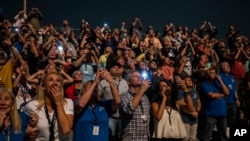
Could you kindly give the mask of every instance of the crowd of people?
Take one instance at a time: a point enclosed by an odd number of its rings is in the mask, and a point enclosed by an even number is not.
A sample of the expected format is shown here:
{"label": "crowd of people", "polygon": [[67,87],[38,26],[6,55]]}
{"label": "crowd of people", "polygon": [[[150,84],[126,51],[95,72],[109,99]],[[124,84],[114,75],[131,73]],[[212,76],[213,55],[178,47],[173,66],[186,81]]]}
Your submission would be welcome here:
{"label": "crowd of people", "polygon": [[44,17],[38,8],[33,8],[27,13],[21,10],[13,19],[3,19],[0,24],[0,141],[28,140],[33,141],[80,141],[84,140],[91,141],[168,141],[176,140],[183,141],[209,141],[213,140],[220,141],[226,141],[230,139],[230,129],[237,123],[249,124],[250,114],[250,67],[249,63],[250,57],[250,45],[247,37],[243,35],[232,25],[228,25],[228,32],[224,34],[227,40],[221,40],[217,37],[218,29],[210,21],[204,21],[198,29],[190,29],[186,26],[177,26],[173,23],[165,24],[162,32],[156,32],[152,25],[144,27],[140,18],[134,18],[129,24],[122,22],[120,27],[112,29],[106,24],[93,28],[86,18],[81,20],[80,27],[80,34],[76,35],[67,19],[63,20],[61,29],[54,27],[53,23],[46,25],[39,25]]}

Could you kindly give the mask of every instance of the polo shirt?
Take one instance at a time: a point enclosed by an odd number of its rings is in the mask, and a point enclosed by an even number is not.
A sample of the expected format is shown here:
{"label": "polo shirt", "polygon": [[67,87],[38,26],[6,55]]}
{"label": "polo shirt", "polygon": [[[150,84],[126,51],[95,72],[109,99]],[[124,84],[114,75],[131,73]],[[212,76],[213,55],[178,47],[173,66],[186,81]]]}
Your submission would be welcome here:
{"label": "polo shirt", "polygon": [[208,93],[211,92],[217,93],[221,93],[221,87],[219,83],[205,82],[204,82],[202,86],[202,88],[203,92],[201,93],[202,97],[202,102],[203,112],[208,116],[219,117],[223,117],[227,115],[227,110],[226,101],[224,97],[217,99],[213,99],[208,96]]}
{"label": "polo shirt", "polygon": [[[22,141],[24,140],[25,132],[26,128],[28,124],[28,120],[29,118],[25,113],[21,112],[20,113],[20,117],[22,121],[22,127],[21,131],[14,131],[14,130],[11,124],[9,127],[9,131],[10,131],[9,135],[9,139],[11,139],[8,141]],[[8,139],[5,138],[7,138],[7,134],[9,133],[5,132],[1,129],[0,132],[0,141],[4,141]]]}
{"label": "polo shirt", "polygon": [[109,141],[109,115],[113,114],[111,108],[112,100],[104,100],[106,101],[101,101],[93,107],[92,107],[89,105],[84,108],[82,112],[78,115],[75,115],[79,117],[75,120],[75,123],[73,141]]}

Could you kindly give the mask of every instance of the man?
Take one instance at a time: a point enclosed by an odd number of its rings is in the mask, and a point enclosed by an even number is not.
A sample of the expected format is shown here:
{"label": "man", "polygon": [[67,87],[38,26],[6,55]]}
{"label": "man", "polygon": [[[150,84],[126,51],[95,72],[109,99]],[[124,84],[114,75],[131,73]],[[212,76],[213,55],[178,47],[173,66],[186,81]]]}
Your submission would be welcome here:
{"label": "man", "polygon": [[[121,64],[115,63],[114,66],[110,68],[110,73],[113,78],[114,81],[118,89],[119,93],[119,94],[124,93],[128,91],[128,86],[127,81],[121,78],[122,76],[123,70],[124,70],[122,66],[119,65]],[[119,140],[119,133],[120,135],[119,126],[120,128],[119,122],[120,124],[119,115],[119,111],[115,112],[117,113],[112,114],[110,118],[109,119],[109,126],[111,133],[110,132],[111,137],[110,141],[114,141]],[[108,100],[113,99],[112,95],[112,91],[111,91],[109,82],[107,82],[104,78],[103,81],[102,79],[98,85],[98,90],[99,94],[103,100]]]}
{"label": "man", "polygon": [[132,71],[134,72],[129,73],[127,77],[127,81],[129,86],[129,90],[126,92],[121,94],[121,105],[119,110],[120,112],[121,124],[122,134],[121,132],[122,141],[149,141],[150,135],[149,129],[150,109],[150,105],[149,101],[147,97],[144,93],[148,89],[150,85],[150,81],[146,80],[142,80],[141,74],[137,71]]}
{"label": "man", "polygon": [[236,83],[233,77],[230,73],[230,67],[228,62],[225,61],[221,63],[221,70],[219,74],[222,80],[228,88],[229,90],[229,94],[227,98],[226,97],[227,111],[227,130],[226,128],[227,134],[227,138],[231,137],[230,136],[230,127],[235,124],[236,118],[236,105],[238,108],[240,104],[238,98],[237,94],[237,90]]}
{"label": "man", "polygon": [[227,140],[226,135],[226,128],[227,122],[226,124],[227,111],[226,98],[229,94],[229,91],[227,87],[224,83],[219,75],[216,75],[216,72],[214,68],[210,68],[206,73],[207,79],[207,81],[203,83],[202,88],[201,99],[202,107],[202,111],[204,115],[202,128],[200,141],[210,141],[212,138],[212,133],[215,126],[216,125],[217,126],[219,138],[216,140],[221,141],[225,141]]}
{"label": "man", "polygon": [[201,108],[201,103],[198,92],[194,87],[192,77],[190,76],[186,76],[184,79],[184,80],[181,85],[181,87],[177,92],[177,99],[176,104],[178,104],[179,105],[181,110],[180,110],[182,118],[183,121],[187,132],[187,137],[184,138],[183,141],[196,141],[198,122],[198,114]]}

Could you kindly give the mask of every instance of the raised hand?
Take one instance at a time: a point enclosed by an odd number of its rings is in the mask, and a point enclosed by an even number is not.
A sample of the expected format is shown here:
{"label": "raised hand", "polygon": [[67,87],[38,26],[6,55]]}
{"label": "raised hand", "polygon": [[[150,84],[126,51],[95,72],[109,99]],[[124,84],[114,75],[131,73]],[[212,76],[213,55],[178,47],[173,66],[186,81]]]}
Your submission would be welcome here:
{"label": "raised hand", "polygon": [[28,137],[27,140],[32,141],[34,141],[37,136],[39,132],[39,130],[37,126],[33,127],[32,127],[29,125],[28,125],[25,132],[27,137]]}
{"label": "raised hand", "polygon": [[36,113],[33,113],[30,115],[29,124],[32,128],[33,126],[33,128],[37,126],[38,121],[39,117]]}
{"label": "raised hand", "polygon": [[63,105],[64,102],[63,95],[62,87],[58,85],[53,85],[52,87],[51,85],[50,91],[53,97],[54,101],[55,104],[58,105]]}
{"label": "raised hand", "polygon": [[2,128],[4,124],[4,120],[6,116],[5,112],[1,111],[0,112],[0,128]]}
{"label": "raised hand", "polygon": [[108,71],[104,69],[102,71],[101,69],[102,75],[100,76],[106,80],[106,81],[111,82],[113,81],[112,77]]}
{"label": "raised hand", "polygon": [[146,91],[150,86],[151,82],[150,81],[146,79],[147,80],[143,80],[141,87],[142,90]]}

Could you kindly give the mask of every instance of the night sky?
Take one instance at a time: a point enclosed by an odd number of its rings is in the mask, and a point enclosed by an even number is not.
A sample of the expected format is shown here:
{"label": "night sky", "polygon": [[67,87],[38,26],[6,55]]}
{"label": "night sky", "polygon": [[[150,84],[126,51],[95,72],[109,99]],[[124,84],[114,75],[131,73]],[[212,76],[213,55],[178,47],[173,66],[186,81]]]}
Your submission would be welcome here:
{"label": "night sky", "polygon": [[[156,30],[162,31],[164,25],[173,22],[176,26],[180,25],[189,27],[189,29],[198,28],[202,24],[204,20],[208,20],[219,29],[218,37],[224,39],[229,25],[234,25],[236,29],[240,31],[240,33],[250,38],[250,27],[249,29],[250,21],[250,1],[248,0],[171,0],[110,0],[38,0],[28,0],[28,11],[33,7],[38,7],[45,17],[42,21],[42,25],[52,23],[57,27],[61,26],[63,19],[69,19],[71,27],[78,29],[82,18],[86,19],[94,27],[98,25],[103,25],[103,23],[108,23],[111,28],[120,27],[122,21],[125,21],[128,29],[130,23],[134,17],[140,17],[144,27],[144,33],[148,25],[153,25]],[[18,10],[23,8],[23,0],[1,0],[0,5],[0,11],[6,18],[13,19]]]}

